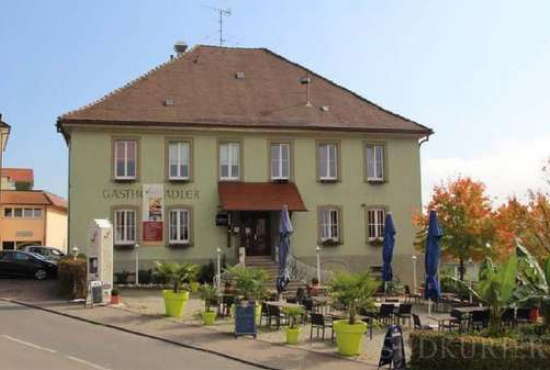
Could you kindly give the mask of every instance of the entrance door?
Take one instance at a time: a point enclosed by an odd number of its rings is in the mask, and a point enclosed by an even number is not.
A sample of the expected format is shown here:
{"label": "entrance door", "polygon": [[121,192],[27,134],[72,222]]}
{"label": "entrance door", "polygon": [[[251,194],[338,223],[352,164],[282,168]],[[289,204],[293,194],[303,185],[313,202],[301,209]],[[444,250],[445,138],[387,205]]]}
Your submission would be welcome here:
{"label": "entrance door", "polygon": [[246,254],[249,256],[267,256],[271,255],[271,221],[269,212],[245,212],[243,215],[243,223],[244,229],[242,235],[241,243],[246,249]]}

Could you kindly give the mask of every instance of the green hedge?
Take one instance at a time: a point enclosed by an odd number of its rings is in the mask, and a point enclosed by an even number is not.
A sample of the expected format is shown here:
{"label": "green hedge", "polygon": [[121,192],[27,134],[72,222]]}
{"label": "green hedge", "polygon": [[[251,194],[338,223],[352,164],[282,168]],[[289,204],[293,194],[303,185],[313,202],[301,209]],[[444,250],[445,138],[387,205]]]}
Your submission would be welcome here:
{"label": "green hedge", "polygon": [[412,350],[411,359],[411,369],[416,370],[545,370],[550,369],[550,346],[542,344],[538,341],[528,342],[522,342],[509,338],[488,338],[477,336],[461,336],[445,333],[425,331],[412,332],[410,337]]}
{"label": "green hedge", "polygon": [[71,257],[61,259],[58,265],[58,274],[60,285],[61,295],[69,299],[85,299],[87,295],[87,262],[85,258],[79,258],[75,259]]}

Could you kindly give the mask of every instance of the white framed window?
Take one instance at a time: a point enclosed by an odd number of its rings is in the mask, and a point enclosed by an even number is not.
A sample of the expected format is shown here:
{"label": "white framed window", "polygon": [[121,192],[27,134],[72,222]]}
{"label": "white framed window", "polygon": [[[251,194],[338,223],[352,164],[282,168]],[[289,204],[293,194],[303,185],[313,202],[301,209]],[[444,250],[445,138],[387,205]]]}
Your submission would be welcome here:
{"label": "white framed window", "polygon": [[338,145],[335,143],[324,143],[318,145],[318,163],[319,179],[323,181],[333,181],[338,179]]}
{"label": "white framed window", "polygon": [[9,218],[13,217],[13,208],[9,207],[11,208],[4,208],[4,217]]}
{"label": "white framed window", "polygon": [[271,180],[290,180],[290,157],[291,153],[290,148],[290,144],[286,143],[274,143],[270,145],[271,167]]}
{"label": "white framed window", "polygon": [[115,179],[124,180],[131,180],[136,179],[137,175],[137,141],[133,140],[115,140],[114,147],[115,152],[114,155],[114,175]]}
{"label": "white framed window", "polygon": [[170,142],[168,151],[169,159],[169,180],[188,180],[190,177],[190,143],[185,141],[179,142]]}
{"label": "white framed window", "polygon": [[23,217],[26,218],[32,218],[34,215],[33,208],[24,208],[23,211]]}
{"label": "white framed window", "polygon": [[220,180],[239,180],[240,176],[240,144],[236,142],[232,143],[224,143],[220,144],[219,150],[220,160]]}
{"label": "white framed window", "polygon": [[174,209],[169,211],[169,244],[188,244],[190,241],[190,211],[187,209]]}
{"label": "white framed window", "polygon": [[33,213],[33,217],[36,218],[41,218],[42,216],[42,209],[38,208],[34,208]]}
{"label": "white framed window", "polygon": [[327,207],[321,209],[320,216],[321,217],[320,222],[321,237],[321,241],[339,241],[340,237],[340,220],[339,209],[334,207]]}
{"label": "white framed window", "polygon": [[136,242],[136,211],[128,209],[122,209],[114,211],[115,225],[115,245],[134,245]]}
{"label": "white framed window", "polygon": [[366,147],[367,181],[378,181],[376,182],[384,181],[384,160],[385,162],[384,153],[384,145],[378,144],[367,144]]}
{"label": "white framed window", "polygon": [[23,217],[23,209],[21,208],[14,208],[13,211],[13,217],[19,218]]}
{"label": "white framed window", "polygon": [[372,208],[368,210],[368,234],[369,240],[376,240],[383,239],[384,233],[385,219],[386,211],[382,208]]}

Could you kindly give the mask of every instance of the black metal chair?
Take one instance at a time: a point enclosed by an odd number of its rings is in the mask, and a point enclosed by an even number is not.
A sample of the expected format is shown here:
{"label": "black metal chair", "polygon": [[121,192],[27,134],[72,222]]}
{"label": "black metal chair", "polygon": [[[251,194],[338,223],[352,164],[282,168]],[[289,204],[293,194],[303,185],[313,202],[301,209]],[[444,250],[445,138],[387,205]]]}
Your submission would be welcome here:
{"label": "black metal chair", "polygon": [[319,338],[320,331],[322,331],[322,339],[325,340],[325,334],[326,328],[330,328],[331,332],[331,340],[335,339],[334,338],[334,331],[333,326],[331,321],[327,320],[324,315],[317,313],[311,313],[311,323],[310,340],[313,339],[313,330],[316,329],[316,338]]}
{"label": "black metal chair", "polygon": [[272,323],[272,320],[275,319],[277,328],[278,329],[280,328],[281,324],[288,324],[288,317],[284,314],[279,306],[269,305],[267,305],[268,313],[268,327],[271,327]]}
{"label": "black metal chair", "polygon": [[481,310],[479,311],[473,311],[471,316],[469,326],[470,324],[470,330],[481,330],[487,328],[490,318],[490,311],[488,310]]}
{"label": "black metal chair", "polygon": [[529,308],[518,308],[516,314],[516,325],[525,324],[529,324],[530,322],[530,315],[531,309]]}
{"label": "black metal chair", "polygon": [[403,321],[403,326],[407,320],[410,328],[411,324],[412,304],[408,303],[406,303],[399,305],[399,306],[396,313],[394,315],[397,323],[399,324]]}
{"label": "black metal chair", "polygon": [[221,302],[220,310],[221,315],[225,316],[229,316],[231,313],[231,308],[235,301],[235,299],[234,295],[223,294]]}
{"label": "black metal chair", "polygon": [[515,309],[511,308],[507,308],[503,313],[501,318],[503,327],[512,328],[515,326]]}
{"label": "black metal chair", "polygon": [[381,322],[385,324],[392,323],[394,318],[394,304],[389,304],[383,303],[385,304],[382,304],[378,313],[373,313],[372,316]]}
{"label": "black metal chair", "polygon": [[414,324],[414,330],[434,330],[434,327],[427,325],[423,325],[421,322],[420,317],[416,314],[412,314],[412,316]]}
{"label": "black metal chair", "polygon": [[261,303],[262,309],[259,324],[260,327],[262,324],[262,319],[264,319],[265,317],[266,325],[269,326],[270,326],[270,315],[269,306],[264,302]]}

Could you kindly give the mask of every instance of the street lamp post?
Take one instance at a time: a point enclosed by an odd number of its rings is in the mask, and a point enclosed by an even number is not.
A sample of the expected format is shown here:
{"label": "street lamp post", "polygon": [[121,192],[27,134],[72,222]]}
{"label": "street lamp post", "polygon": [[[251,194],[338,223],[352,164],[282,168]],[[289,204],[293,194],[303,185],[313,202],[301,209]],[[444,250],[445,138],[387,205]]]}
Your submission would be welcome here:
{"label": "street lamp post", "polygon": [[139,244],[136,244],[135,247],[135,285],[138,286],[139,286]]}
{"label": "street lamp post", "polygon": [[216,270],[217,282],[216,280],[218,295],[221,291],[221,254],[222,252],[220,248],[218,248],[220,247],[216,248],[216,259],[217,263],[216,266]]}
{"label": "street lamp post", "polygon": [[416,268],[417,256],[415,255],[412,256],[413,268],[413,286],[414,288],[413,293],[416,294],[417,292],[417,273]]}
{"label": "street lamp post", "polygon": [[317,246],[316,244],[316,267],[317,279],[319,283],[320,285],[321,283],[321,260],[320,255],[321,249],[318,244]]}
{"label": "street lamp post", "polygon": [[474,263],[472,258],[470,258],[469,261],[469,265],[470,269],[469,274],[469,303],[472,304],[473,302],[472,289],[473,281],[472,283]]}

